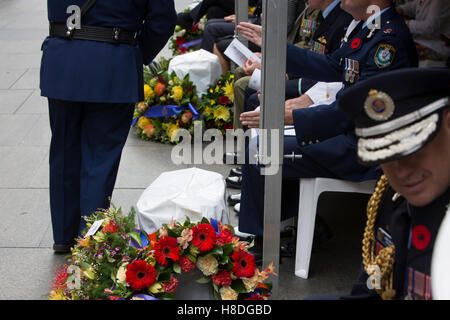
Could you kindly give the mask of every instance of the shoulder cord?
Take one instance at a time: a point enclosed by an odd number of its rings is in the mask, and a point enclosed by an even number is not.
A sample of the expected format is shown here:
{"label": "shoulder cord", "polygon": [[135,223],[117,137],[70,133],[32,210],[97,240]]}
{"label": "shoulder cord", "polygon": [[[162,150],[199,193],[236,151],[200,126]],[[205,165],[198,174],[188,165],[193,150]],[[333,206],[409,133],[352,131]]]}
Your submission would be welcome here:
{"label": "shoulder cord", "polygon": [[385,192],[387,191],[389,184],[386,176],[383,174],[378,182],[374,192],[369,201],[367,207],[367,220],[362,245],[362,253],[363,263],[365,270],[370,277],[379,269],[380,284],[382,285],[378,288],[375,288],[376,292],[380,295],[383,300],[391,300],[395,298],[395,291],[393,288],[393,270],[395,249],[394,245],[384,248],[375,257],[375,246],[376,242],[375,235],[375,224],[380,202]]}

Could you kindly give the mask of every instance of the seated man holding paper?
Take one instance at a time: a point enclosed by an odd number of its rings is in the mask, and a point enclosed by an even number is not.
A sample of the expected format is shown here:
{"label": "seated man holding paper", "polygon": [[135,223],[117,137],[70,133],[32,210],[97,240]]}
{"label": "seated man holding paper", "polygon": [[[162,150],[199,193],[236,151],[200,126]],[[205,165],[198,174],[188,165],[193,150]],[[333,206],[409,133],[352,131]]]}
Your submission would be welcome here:
{"label": "seated man holding paper", "polygon": [[[362,20],[351,39],[332,54],[322,55],[288,45],[287,56],[287,69],[294,75],[320,81],[342,81],[344,85],[342,92],[357,82],[383,72],[417,65],[417,55],[412,37],[407,27],[392,5],[392,1],[384,0],[346,0],[341,2],[341,7],[352,15],[355,20]],[[285,160],[283,164],[283,177],[282,220],[298,214],[298,178],[326,177],[358,182],[377,178],[380,173],[377,167],[365,167],[358,162],[356,152],[356,140],[353,121],[339,110],[336,102],[330,105],[321,105],[313,108],[285,109],[285,124],[295,126],[295,137],[286,137],[284,141],[284,154],[300,155],[302,159]],[[263,236],[264,183],[265,179],[260,173],[260,166],[245,163],[243,170],[241,201],[239,220],[239,231]],[[372,16],[366,12],[369,5],[377,5],[381,10]],[[377,19],[382,27],[376,30],[373,23]]]}

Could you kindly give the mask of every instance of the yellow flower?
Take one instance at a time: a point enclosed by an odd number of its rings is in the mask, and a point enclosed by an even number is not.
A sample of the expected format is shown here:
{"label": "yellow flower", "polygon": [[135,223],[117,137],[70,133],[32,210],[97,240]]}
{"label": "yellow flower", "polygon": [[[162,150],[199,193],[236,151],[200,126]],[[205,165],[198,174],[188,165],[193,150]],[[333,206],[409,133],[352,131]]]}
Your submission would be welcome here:
{"label": "yellow flower", "polygon": [[229,286],[223,286],[219,291],[222,300],[237,300],[238,296],[238,293],[235,291]]}
{"label": "yellow flower", "polygon": [[217,93],[220,89],[218,85],[216,85],[214,92],[216,92]]}
{"label": "yellow flower", "polygon": [[210,102],[210,105],[215,105],[216,103],[216,102],[213,98]]}
{"label": "yellow flower", "polygon": [[145,84],[144,87],[144,94],[145,100],[149,100],[150,98],[154,97],[154,92],[152,88],[147,84]]}
{"label": "yellow flower", "polygon": [[154,294],[156,294],[164,291],[163,288],[162,284],[159,282],[155,282],[149,289],[150,292]]}
{"label": "yellow flower", "polygon": [[214,113],[214,108],[213,108],[209,106],[208,105],[205,109],[205,113],[206,115],[210,115]]}
{"label": "yellow flower", "polygon": [[234,94],[233,85],[233,81],[227,81],[224,87],[224,91],[226,96],[233,102],[234,102]]}
{"label": "yellow flower", "polygon": [[49,300],[71,300],[66,296],[64,295],[64,291],[62,290],[57,290],[55,291],[51,291],[49,296]]}
{"label": "yellow flower", "polygon": [[145,127],[150,124],[150,120],[146,117],[143,116],[139,118],[137,123],[139,128],[143,130],[144,130]]}
{"label": "yellow flower", "polygon": [[174,86],[172,89],[172,98],[176,101],[178,102],[182,100],[183,96],[183,88],[180,86]]}
{"label": "yellow flower", "polygon": [[88,238],[83,238],[78,240],[78,244],[82,247],[89,247],[90,245],[90,236],[86,237]]}
{"label": "yellow flower", "polygon": [[220,119],[226,122],[227,121],[230,119],[230,112],[228,108],[222,105],[215,109],[214,112],[214,118],[216,119]]}
{"label": "yellow flower", "polygon": [[218,270],[218,262],[215,257],[211,255],[206,255],[208,256],[198,257],[197,262],[197,266],[202,272],[205,276],[209,276],[215,274]]}
{"label": "yellow flower", "polygon": [[179,128],[177,124],[170,124],[166,130],[167,136],[168,136],[170,141],[173,142],[176,140],[177,135]]}

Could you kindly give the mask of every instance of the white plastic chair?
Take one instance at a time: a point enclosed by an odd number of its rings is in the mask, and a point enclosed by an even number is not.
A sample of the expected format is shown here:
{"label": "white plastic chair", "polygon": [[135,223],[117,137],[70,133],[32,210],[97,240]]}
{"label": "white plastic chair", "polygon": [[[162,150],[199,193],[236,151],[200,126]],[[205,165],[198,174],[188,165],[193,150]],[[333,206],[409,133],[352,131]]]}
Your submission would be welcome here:
{"label": "white plastic chair", "polygon": [[318,198],[322,192],[336,192],[359,193],[369,194],[373,193],[376,183],[375,179],[358,183],[335,179],[325,178],[306,178],[300,180],[299,212],[298,213],[297,237],[295,263],[295,275],[304,279],[308,278],[310,259],[313,241],[315,221]]}

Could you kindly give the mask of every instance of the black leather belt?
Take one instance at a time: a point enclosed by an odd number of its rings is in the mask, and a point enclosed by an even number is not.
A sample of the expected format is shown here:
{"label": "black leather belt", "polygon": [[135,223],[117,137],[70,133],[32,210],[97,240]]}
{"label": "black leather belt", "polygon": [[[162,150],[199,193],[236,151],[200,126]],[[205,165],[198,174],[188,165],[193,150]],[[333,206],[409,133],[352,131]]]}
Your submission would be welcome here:
{"label": "black leather belt", "polygon": [[137,33],[125,30],[118,28],[113,28],[93,26],[82,26],[81,29],[75,29],[69,30],[65,24],[54,23],[50,22],[50,37],[56,37],[65,39],[69,40],[73,39],[94,41],[105,42],[115,44],[121,44],[136,45],[136,37]]}

